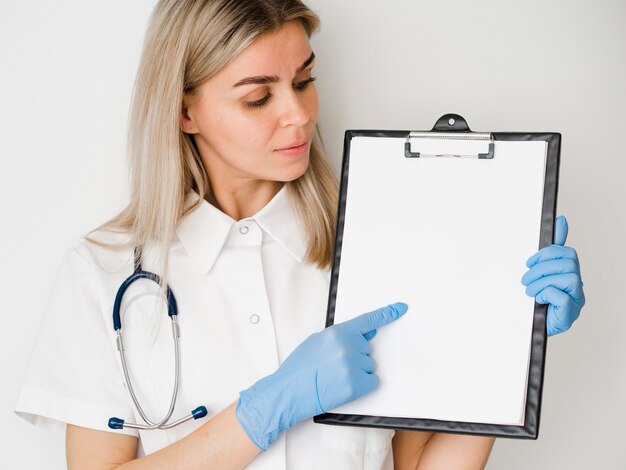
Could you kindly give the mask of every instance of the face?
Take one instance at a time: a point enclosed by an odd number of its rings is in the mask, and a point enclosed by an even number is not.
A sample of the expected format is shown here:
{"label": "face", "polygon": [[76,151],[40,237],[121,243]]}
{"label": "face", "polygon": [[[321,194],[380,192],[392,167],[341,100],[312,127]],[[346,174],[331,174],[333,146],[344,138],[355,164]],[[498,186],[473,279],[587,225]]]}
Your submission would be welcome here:
{"label": "face", "polygon": [[181,130],[193,135],[213,185],[236,181],[292,181],[302,175],[308,166],[309,152],[318,112],[318,96],[311,74],[314,56],[303,26],[296,20],[285,25],[278,31],[261,35],[224,68],[202,85],[194,97],[185,97],[181,121]]}

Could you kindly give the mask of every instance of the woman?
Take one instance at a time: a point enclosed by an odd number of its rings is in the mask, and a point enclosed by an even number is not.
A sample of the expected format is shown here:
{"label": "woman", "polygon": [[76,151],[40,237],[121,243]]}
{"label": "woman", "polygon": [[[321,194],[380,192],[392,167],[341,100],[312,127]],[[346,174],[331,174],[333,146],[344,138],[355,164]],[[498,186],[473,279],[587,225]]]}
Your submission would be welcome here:
{"label": "woman", "polygon": [[[381,429],[316,425],[310,418],[372,391],[378,384],[369,342],[378,328],[404,315],[408,306],[399,302],[324,330],[338,186],[325,159],[317,129],[318,101],[312,73],[315,58],[308,39],[318,26],[318,18],[298,0],[163,0],[156,6],[148,31],[133,98],[129,137],[133,193],[128,208],[69,251],[61,269],[17,409],[23,417],[46,427],[66,427],[68,468],[290,468],[377,468],[402,468],[484,468],[493,439],[401,431]],[[116,352],[116,336],[111,323],[111,309],[117,288],[133,270],[135,260],[146,270],[162,274],[162,286],[171,286],[178,303],[182,358],[180,390],[173,419],[204,403],[209,416],[167,430],[141,431],[126,428],[113,432],[105,425],[112,415],[131,422],[137,417]],[[174,355],[157,285],[146,282],[129,290],[122,305],[126,350],[135,391],[147,417],[165,416],[170,403]],[[551,305],[548,328],[568,329],[584,303],[574,250],[555,245],[552,252],[538,252],[525,279],[530,294]],[[557,264],[569,259],[570,286],[562,286],[563,271]]]}

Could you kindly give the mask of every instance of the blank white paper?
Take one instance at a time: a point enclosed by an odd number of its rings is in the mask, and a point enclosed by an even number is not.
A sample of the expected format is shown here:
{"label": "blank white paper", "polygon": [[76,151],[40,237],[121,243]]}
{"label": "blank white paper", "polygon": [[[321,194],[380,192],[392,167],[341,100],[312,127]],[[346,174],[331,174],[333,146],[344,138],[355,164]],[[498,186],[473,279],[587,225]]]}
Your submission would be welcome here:
{"label": "blank white paper", "polygon": [[[371,342],[381,384],[376,391],[331,411],[337,413],[499,424],[523,425],[534,306],[534,299],[527,296],[520,280],[526,270],[525,262],[539,247],[547,143],[542,141],[496,141],[494,159],[441,157],[405,158],[404,138],[355,137],[351,140],[345,217],[334,322],[338,323],[387,304],[403,300],[410,308],[402,318],[380,329]],[[486,152],[487,142],[417,139],[412,142],[412,151],[434,154]]]}

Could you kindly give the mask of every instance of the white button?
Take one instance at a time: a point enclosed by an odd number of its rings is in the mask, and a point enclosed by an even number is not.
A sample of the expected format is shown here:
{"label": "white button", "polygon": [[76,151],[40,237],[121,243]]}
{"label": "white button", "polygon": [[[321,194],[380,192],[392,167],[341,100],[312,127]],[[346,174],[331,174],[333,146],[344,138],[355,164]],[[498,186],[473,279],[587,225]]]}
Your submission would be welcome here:
{"label": "white button", "polygon": [[240,233],[243,234],[247,234],[249,231],[249,227],[245,226],[241,226],[239,229]]}
{"label": "white button", "polygon": [[260,318],[257,314],[252,314],[249,318],[250,322],[253,324],[257,324],[259,322]]}

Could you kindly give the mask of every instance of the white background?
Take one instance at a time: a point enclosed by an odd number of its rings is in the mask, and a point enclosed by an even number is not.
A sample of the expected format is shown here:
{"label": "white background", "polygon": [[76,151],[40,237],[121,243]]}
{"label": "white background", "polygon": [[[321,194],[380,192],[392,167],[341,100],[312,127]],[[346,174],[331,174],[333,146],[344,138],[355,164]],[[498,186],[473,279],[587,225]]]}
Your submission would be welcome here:
{"label": "white background", "polygon": [[[550,131],[563,133],[559,210],[571,222],[568,243],[579,251],[588,302],[581,318],[569,333],[549,339],[540,438],[536,441],[498,440],[487,469],[626,469],[623,423],[626,419],[626,322],[624,314],[626,215],[626,154],[623,135],[626,123],[626,4],[623,0],[525,0],[425,1],[311,0],[307,3],[322,16],[322,31],[313,40],[322,110],[319,122],[335,169],[340,167],[343,133],[347,128],[430,129],[437,117],[451,111],[465,116],[475,131]],[[2,215],[0,261],[3,336],[0,363],[2,373],[0,455],[6,468],[64,468],[63,437],[34,428],[12,414],[36,334],[37,328],[60,258],[71,242],[121,209],[128,197],[124,144],[128,106],[147,18],[155,0],[92,2],[73,0],[18,2],[0,0],[0,210]]]}

